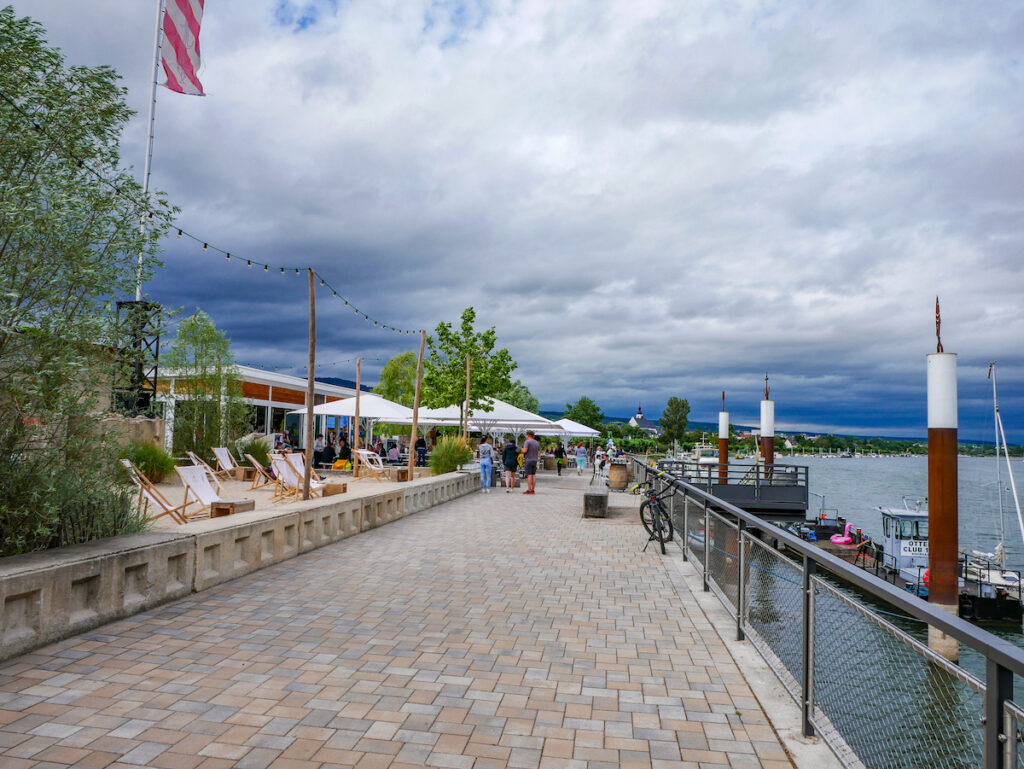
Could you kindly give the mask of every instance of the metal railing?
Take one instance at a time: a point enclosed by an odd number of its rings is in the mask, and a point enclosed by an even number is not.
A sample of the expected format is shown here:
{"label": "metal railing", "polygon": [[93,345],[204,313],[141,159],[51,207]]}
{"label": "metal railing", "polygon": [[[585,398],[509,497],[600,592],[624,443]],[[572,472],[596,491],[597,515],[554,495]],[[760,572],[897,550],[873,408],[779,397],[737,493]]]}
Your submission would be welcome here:
{"label": "metal railing", "polygon": [[701,463],[685,460],[662,459],[657,461],[657,466],[679,479],[740,507],[755,507],[759,509],[800,510],[802,514],[807,509],[809,500],[807,466],[783,465],[766,466],[762,464],[728,464],[722,473],[718,463]]}
{"label": "metal railing", "polygon": [[[704,590],[714,593],[735,619],[737,640],[747,640],[757,648],[802,710],[802,733],[822,737],[846,766],[869,769],[908,769],[916,767],[1024,769],[1024,752],[1021,748],[1024,709],[1013,701],[1013,675],[1024,675],[1024,650],[912,595],[693,484],[632,458],[639,479],[680,492],[670,498],[670,510],[684,559],[691,560],[701,573]],[[942,633],[981,655],[985,662],[985,681],[944,658],[882,615],[891,614],[924,622],[930,633]],[[857,591],[885,604],[890,612],[868,607]]]}

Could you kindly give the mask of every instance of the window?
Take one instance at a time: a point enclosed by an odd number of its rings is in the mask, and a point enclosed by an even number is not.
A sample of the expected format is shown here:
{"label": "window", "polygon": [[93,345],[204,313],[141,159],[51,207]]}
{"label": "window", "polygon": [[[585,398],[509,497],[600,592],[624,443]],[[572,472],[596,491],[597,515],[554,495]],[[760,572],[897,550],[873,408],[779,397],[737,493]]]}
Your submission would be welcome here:
{"label": "window", "polygon": [[892,519],[884,515],[883,520],[883,531],[884,537],[889,537],[890,535],[891,521]]}
{"label": "window", "polygon": [[251,431],[262,435],[267,434],[267,415],[268,407],[260,405],[248,405],[248,420]]}
{"label": "window", "polygon": [[289,410],[285,408],[272,407],[271,412],[271,417],[270,432],[283,432],[285,425],[285,418]]}

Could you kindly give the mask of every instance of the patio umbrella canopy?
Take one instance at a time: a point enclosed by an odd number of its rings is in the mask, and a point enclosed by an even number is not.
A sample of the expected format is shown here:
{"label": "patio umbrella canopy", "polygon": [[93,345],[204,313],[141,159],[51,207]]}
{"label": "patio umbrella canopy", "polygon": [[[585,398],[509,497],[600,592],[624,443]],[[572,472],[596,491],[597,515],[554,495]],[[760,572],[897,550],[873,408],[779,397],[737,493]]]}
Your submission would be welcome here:
{"label": "patio umbrella canopy", "polygon": [[477,431],[492,434],[503,432],[525,432],[530,429],[539,432],[545,429],[557,428],[555,423],[541,416],[519,408],[493,397],[488,405],[471,412],[469,420],[470,428]]}
{"label": "patio umbrella canopy", "polygon": [[554,423],[560,426],[563,430],[562,434],[571,437],[600,437],[601,433],[597,430],[567,418],[563,418]]}
{"label": "patio umbrella canopy", "polygon": [[[413,410],[402,405],[373,394],[361,394],[359,398],[359,412],[360,418],[398,422],[411,421]],[[356,397],[319,404],[313,408],[314,414],[320,415],[354,417],[355,411]],[[289,412],[293,414],[305,414],[307,409],[304,408]]]}

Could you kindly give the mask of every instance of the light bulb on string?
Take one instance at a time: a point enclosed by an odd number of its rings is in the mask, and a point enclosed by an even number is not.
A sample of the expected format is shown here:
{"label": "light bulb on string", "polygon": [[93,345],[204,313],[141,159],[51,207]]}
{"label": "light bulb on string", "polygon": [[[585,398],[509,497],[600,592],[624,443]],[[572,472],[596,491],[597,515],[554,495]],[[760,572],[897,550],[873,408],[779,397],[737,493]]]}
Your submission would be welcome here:
{"label": "light bulb on string", "polygon": [[263,265],[263,268],[266,273],[268,270],[268,265]]}
{"label": "light bulb on string", "polygon": [[252,267],[252,263],[251,260],[247,260],[247,265],[250,269]]}
{"label": "light bulb on string", "polygon": [[320,286],[322,287],[325,286],[325,282],[324,279],[321,278],[320,282]]}
{"label": "light bulb on string", "polygon": [[296,268],[295,270],[295,274],[298,275],[299,275],[300,271],[299,268]]}
{"label": "light bulb on string", "polygon": [[207,243],[203,243],[203,250],[206,251],[208,250],[208,245]]}
{"label": "light bulb on string", "polygon": [[285,271],[283,267],[280,268],[280,272],[283,276],[285,273]]}
{"label": "light bulb on string", "polygon": [[183,233],[184,232],[180,229],[178,229],[177,233],[177,237],[180,238],[182,237]]}
{"label": "light bulb on string", "polygon": [[227,252],[226,255],[226,261],[230,261],[231,257],[231,256],[230,252]]}

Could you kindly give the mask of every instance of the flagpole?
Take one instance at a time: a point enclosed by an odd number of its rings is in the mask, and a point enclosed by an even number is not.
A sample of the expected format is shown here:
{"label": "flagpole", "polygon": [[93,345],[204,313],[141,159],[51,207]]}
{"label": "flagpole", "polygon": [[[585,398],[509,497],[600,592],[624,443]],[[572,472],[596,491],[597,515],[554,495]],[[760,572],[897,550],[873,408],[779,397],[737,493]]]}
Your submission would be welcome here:
{"label": "flagpole", "polygon": [[[162,39],[162,22],[164,6],[164,0],[157,0],[157,10],[154,37],[154,55],[151,91],[148,113],[146,149],[143,184],[143,197],[147,199],[151,169],[157,83],[160,59],[160,51]],[[138,261],[136,280],[135,301],[141,301],[141,291],[143,254],[140,250]],[[146,226],[146,221],[144,217],[139,227],[144,235]]]}

